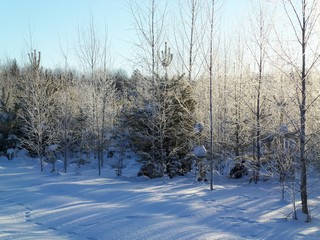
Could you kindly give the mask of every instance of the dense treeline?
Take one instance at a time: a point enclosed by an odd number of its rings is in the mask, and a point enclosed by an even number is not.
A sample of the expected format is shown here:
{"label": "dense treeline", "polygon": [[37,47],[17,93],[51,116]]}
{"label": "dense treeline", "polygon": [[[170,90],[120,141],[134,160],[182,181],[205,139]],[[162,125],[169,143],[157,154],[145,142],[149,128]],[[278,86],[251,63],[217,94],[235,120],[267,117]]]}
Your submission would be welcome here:
{"label": "dense treeline", "polygon": [[[83,71],[50,70],[41,67],[41,52],[29,52],[29,63],[21,68],[15,60],[9,60],[6,65],[1,66],[0,81],[1,92],[0,137],[0,152],[11,158],[16,148],[26,148],[31,154],[40,158],[41,170],[45,161],[51,163],[53,172],[58,156],[63,159],[65,173],[70,163],[70,157],[80,165],[95,158],[98,164],[99,174],[111,149],[119,151],[129,147],[139,155],[141,164],[140,175],[146,175],[152,178],[157,177],[182,175],[191,171],[196,163],[203,180],[208,170],[226,173],[225,164],[231,160],[237,163],[245,161],[248,169],[252,171],[252,181],[257,182],[265,175],[278,177],[283,184],[289,179],[299,179],[304,213],[308,214],[307,203],[307,167],[319,168],[319,97],[320,83],[318,75],[319,38],[316,22],[319,16],[316,1],[303,1],[299,5],[293,1],[282,2],[292,33],[280,39],[280,33],[270,14],[269,5],[260,1],[253,9],[250,23],[246,29],[246,36],[239,35],[236,42],[230,44],[218,34],[213,35],[216,0],[205,7],[206,2],[190,0],[180,14],[184,32],[177,32],[172,39],[165,34],[165,11],[153,0],[144,9],[132,2],[131,10],[139,39],[137,69],[129,75],[121,70],[113,72],[107,70],[105,46],[96,38],[94,22],[90,21],[80,39],[81,46],[79,50]],[[195,146],[208,150],[208,154],[197,155],[194,150]],[[203,29],[211,29],[211,34],[207,34]]]}

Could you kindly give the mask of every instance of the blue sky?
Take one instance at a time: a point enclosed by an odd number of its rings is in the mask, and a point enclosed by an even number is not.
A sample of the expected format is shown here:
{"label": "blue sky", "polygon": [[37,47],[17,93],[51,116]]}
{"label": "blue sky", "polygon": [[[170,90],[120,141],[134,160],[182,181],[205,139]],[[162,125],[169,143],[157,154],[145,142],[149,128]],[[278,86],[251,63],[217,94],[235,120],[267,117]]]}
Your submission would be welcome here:
{"label": "blue sky", "polygon": [[95,23],[100,27],[102,33],[107,25],[109,44],[116,51],[112,54],[126,54],[124,50],[128,44],[126,40],[131,31],[130,15],[127,9],[126,0],[2,0],[0,3],[0,23],[2,35],[0,39],[0,59],[12,58],[14,57],[23,61],[22,56],[29,52],[30,38],[30,34],[34,42],[34,46],[42,52],[43,60],[43,65],[50,67],[61,64],[62,59],[60,48],[60,43],[65,50],[69,53],[71,57],[75,43],[77,40],[77,31],[78,25],[86,21],[90,18],[90,14],[94,16]]}
{"label": "blue sky", "polygon": [[[7,59],[15,58],[21,63],[25,62],[29,48],[31,35],[34,47],[42,52],[42,64],[46,67],[54,68],[63,65],[63,60],[60,49],[59,42],[62,47],[68,54],[70,65],[77,64],[72,61],[77,40],[77,26],[88,19],[91,13],[96,23],[103,33],[105,24],[108,30],[108,38],[116,68],[126,68],[124,65],[128,64],[125,60],[130,57],[132,46],[132,42],[135,38],[135,33],[132,29],[132,19],[127,4],[128,0],[0,0],[0,24],[1,28],[0,47],[0,58],[3,63]],[[235,20],[234,15],[240,14],[248,0],[227,0],[224,11],[226,18],[232,24]]]}

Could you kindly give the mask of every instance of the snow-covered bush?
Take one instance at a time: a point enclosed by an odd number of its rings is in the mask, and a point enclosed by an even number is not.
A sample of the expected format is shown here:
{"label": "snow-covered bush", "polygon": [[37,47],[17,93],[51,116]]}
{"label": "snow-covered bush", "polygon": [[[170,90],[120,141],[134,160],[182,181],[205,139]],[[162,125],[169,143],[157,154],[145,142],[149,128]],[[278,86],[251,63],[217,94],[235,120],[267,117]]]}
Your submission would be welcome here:
{"label": "snow-covered bush", "polygon": [[15,150],[13,148],[9,148],[8,150],[7,148],[7,153],[6,151],[8,159],[11,160],[12,160],[15,154]]}
{"label": "snow-covered bush", "polygon": [[55,172],[56,170],[55,166],[58,159],[57,154],[57,153],[59,149],[59,145],[55,144],[50,144],[52,145],[47,146],[45,152],[45,161],[48,163],[52,164],[52,172]]}

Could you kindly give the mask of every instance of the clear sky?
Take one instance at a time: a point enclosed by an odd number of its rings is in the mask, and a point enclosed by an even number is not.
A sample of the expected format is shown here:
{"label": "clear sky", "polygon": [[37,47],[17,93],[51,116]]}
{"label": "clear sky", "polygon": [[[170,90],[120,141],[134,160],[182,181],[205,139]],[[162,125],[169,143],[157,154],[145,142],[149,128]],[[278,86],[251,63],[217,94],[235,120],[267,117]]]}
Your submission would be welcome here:
{"label": "clear sky", "polygon": [[[64,51],[68,52],[70,59],[74,54],[74,50],[78,35],[78,25],[86,21],[93,15],[96,25],[102,28],[100,30],[102,34],[107,25],[109,45],[113,50],[113,55],[127,55],[129,34],[134,32],[131,31],[130,15],[126,4],[127,0],[0,0],[0,24],[2,33],[0,39],[0,59],[15,58],[22,60],[22,55],[29,53],[30,34],[35,47],[42,52],[43,61],[43,65],[52,67],[62,64],[63,60],[60,49],[60,42]],[[121,62],[122,57],[118,56],[116,61]]]}
{"label": "clear sky", "polygon": [[[7,59],[15,58],[21,63],[27,61],[27,53],[29,52],[30,36],[34,47],[42,52],[42,65],[51,68],[63,66],[63,58],[60,49],[60,45],[67,54],[71,66],[76,64],[73,60],[78,35],[77,31],[78,25],[90,18],[90,13],[93,17],[99,29],[103,33],[106,24],[108,31],[108,38],[114,62],[116,68],[126,68],[126,59],[130,57],[133,42],[135,38],[135,33],[132,29],[132,18],[127,4],[129,0],[0,0],[0,24],[1,28],[0,47],[0,59],[2,63]],[[226,15],[224,19],[232,24],[240,19],[234,15],[240,15],[246,5],[248,0],[221,0],[226,2],[223,12]]]}

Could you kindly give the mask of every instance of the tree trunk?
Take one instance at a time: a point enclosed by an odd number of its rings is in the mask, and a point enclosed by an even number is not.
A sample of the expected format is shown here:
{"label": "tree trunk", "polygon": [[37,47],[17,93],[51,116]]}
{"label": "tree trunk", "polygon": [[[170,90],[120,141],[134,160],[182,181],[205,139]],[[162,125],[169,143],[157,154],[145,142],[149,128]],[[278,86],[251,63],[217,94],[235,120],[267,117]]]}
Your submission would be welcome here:
{"label": "tree trunk", "polygon": [[196,3],[195,0],[192,0],[191,5],[192,3],[191,12],[191,19],[190,36],[189,53],[189,61],[188,78],[189,82],[191,82],[192,78],[193,59],[193,53],[194,37],[195,19],[195,7]]}
{"label": "tree trunk", "polygon": [[256,162],[255,184],[259,179],[260,165],[261,165],[260,161],[261,155],[261,145],[260,141],[261,135],[261,90],[263,71],[263,60],[264,62],[263,55],[263,50],[264,52],[262,40],[263,38],[262,34],[263,29],[261,24],[260,31],[260,43],[259,64],[259,72],[258,81],[257,96],[256,117],[256,157],[257,155]]}
{"label": "tree trunk", "polygon": [[209,105],[210,111],[210,190],[213,190],[213,175],[214,171],[213,154],[213,98],[212,94],[213,86],[213,33],[214,7],[215,2],[216,1],[212,0],[212,4],[210,24],[210,57],[209,74],[210,88],[209,92],[210,96],[210,107]]}
{"label": "tree trunk", "polygon": [[301,93],[300,116],[300,152],[301,174],[301,185],[300,192],[301,190],[302,211],[303,213],[309,215],[308,206],[307,183],[307,173],[305,153],[305,147],[306,125],[306,77],[307,79],[306,72],[306,19],[305,15],[306,7],[306,0],[304,0],[302,8],[302,39],[301,43],[302,51],[302,60],[301,83]]}

